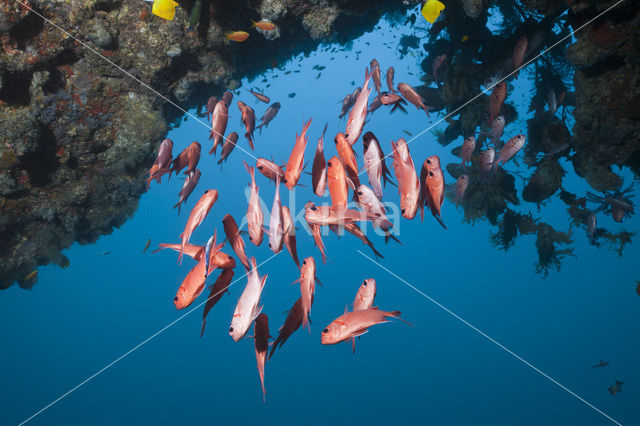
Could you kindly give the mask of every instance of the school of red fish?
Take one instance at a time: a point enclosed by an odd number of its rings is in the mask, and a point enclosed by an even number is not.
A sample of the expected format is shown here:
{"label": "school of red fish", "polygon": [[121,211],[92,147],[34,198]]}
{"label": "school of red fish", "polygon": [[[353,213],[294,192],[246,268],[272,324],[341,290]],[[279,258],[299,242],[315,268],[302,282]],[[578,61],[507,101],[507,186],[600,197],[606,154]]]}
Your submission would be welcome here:
{"label": "school of red fish", "polygon": [[[304,169],[309,127],[313,121],[309,118],[296,138],[290,155],[283,167],[265,158],[258,158],[255,167],[244,163],[249,175],[250,192],[246,214],[247,232],[241,231],[235,219],[227,213],[222,220],[225,241],[220,242],[216,231],[204,247],[189,242],[193,232],[205,219],[218,199],[218,190],[207,189],[192,209],[178,243],[162,244],[156,252],[168,248],[178,252],[178,263],[182,262],[184,254],[198,262],[187,274],[174,297],[176,309],[186,309],[204,292],[209,274],[220,271],[209,291],[202,318],[201,337],[205,329],[207,315],[232,285],[237,258],[246,271],[247,282],[235,308],[229,327],[229,335],[236,342],[246,337],[252,325],[258,371],[264,397],[266,393],[264,382],[266,362],[300,326],[308,328],[318,277],[314,257],[308,256],[300,262],[297,251],[295,227],[290,210],[280,202],[280,183],[290,191],[298,185]],[[310,201],[305,205],[304,216],[324,264],[328,259],[321,231],[325,225],[339,236],[344,229],[358,238],[372,249],[376,257],[382,257],[359,226],[358,222],[369,222],[385,234],[385,243],[391,238],[400,243],[393,234],[394,226],[386,215],[388,211],[382,201],[383,187],[388,183],[398,187],[401,215],[411,221],[419,211],[423,221],[425,205],[437,221],[446,229],[442,214],[445,190],[445,181],[439,157],[434,154],[426,158],[418,175],[407,141],[402,138],[390,143],[393,170],[397,183],[393,182],[381,143],[371,131],[362,134],[368,114],[383,106],[402,109],[409,102],[429,115],[430,108],[414,88],[405,83],[393,87],[394,70],[391,66],[386,73],[387,92],[382,92],[381,68],[374,58],[366,70],[363,86],[344,98],[340,118],[348,115],[345,131],[337,134],[334,139],[337,154],[325,161],[324,145],[325,127],[317,143],[311,173],[312,193],[322,197],[329,190],[331,205],[320,206]],[[291,308],[275,340],[271,344],[267,314],[262,312],[261,297],[268,275],[259,276],[256,258],[248,257],[243,232],[254,246],[261,246],[266,233],[269,247],[276,254],[286,247],[299,270],[300,297]],[[370,278],[363,281],[356,293],[352,311],[347,310],[321,331],[321,343],[327,345],[350,341],[355,353],[355,338],[367,333],[371,326],[400,318],[400,311],[386,311],[373,306],[377,289],[375,280]],[[515,156],[526,142],[526,136],[519,134],[508,140],[496,155],[496,151],[505,126],[505,119],[500,113],[507,94],[507,83],[501,82],[495,86],[489,98],[487,113],[490,129],[487,147],[476,155],[476,166],[481,174],[489,176]],[[186,178],[179,193],[178,212],[198,184],[201,174],[197,167],[201,151],[201,143],[193,142],[176,157],[172,156],[173,142],[166,138],[160,145],[156,161],[148,172],[147,186],[154,180],[159,184],[163,175],[183,172]],[[215,154],[218,146],[223,148],[218,164],[228,159],[240,138],[236,131],[225,136],[233,93],[227,90],[219,100],[212,96],[206,104],[207,117],[211,119],[211,153]],[[255,111],[243,101],[237,101],[249,148],[254,149],[254,131],[267,126],[277,115],[281,105],[277,102],[269,106],[256,128]],[[267,228],[261,205],[255,169],[275,183],[276,189]],[[476,150],[475,134],[465,138],[461,149],[462,167],[466,170]],[[454,185],[456,206],[462,201],[469,182],[468,174],[462,174]],[[362,136],[363,161],[369,185],[359,182],[360,170],[354,146]],[[514,68],[522,63],[523,41],[519,41],[514,53]],[[259,102],[271,103],[268,96],[250,90]],[[359,209],[348,208],[350,191]],[[221,251],[227,243],[236,257]],[[370,105],[369,100],[373,87],[378,94]],[[447,61],[438,57],[440,68]]]}

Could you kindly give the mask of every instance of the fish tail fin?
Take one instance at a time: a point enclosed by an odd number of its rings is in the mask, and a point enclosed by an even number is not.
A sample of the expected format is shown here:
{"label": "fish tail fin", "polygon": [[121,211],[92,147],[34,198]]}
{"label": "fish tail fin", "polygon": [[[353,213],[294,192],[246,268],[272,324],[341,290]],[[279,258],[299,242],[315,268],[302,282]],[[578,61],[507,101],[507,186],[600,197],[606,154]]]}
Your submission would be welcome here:
{"label": "fish tail fin", "polygon": [[392,311],[387,314],[392,317],[398,319],[407,324],[413,327],[415,326],[409,322],[405,320],[400,317],[401,313],[402,312],[395,310],[397,311]]}
{"label": "fish tail fin", "polygon": [[440,216],[441,215],[434,215],[434,216],[440,224],[446,231],[447,229],[447,228],[443,221],[442,220]]}
{"label": "fish tail fin", "polygon": [[216,164],[220,165],[224,160],[225,159],[222,155],[221,157],[217,162]]}
{"label": "fish tail fin", "polygon": [[351,339],[352,345],[352,349],[354,355],[355,353],[355,338],[353,338]]}
{"label": "fish tail fin", "polygon": [[201,330],[200,338],[202,338],[204,331],[206,323],[207,322],[203,319]]}
{"label": "fish tail fin", "polygon": [[178,215],[180,215],[180,210],[182,202],[182,200],[180,201],[175,205],[172,207],[174,208],[178,207]]}
{"label": "fish tail fin", "polygon": [[387,232],[385,235],[385,244],[387,244],[389,239],[393,239],[395,241],[399,244],[401,244],[403,243],[390,232]]}
{"label": "fish tail fin", "polygon": [[368,244],[367,245],[371,248],[375,255],[377,260],[380,259],[384,259],[384,257],[381,253],[376,250],[372,242],[368,240]]}
{"label": "fish tail fin", "polygon": [[246,131],[245,136],[248,140],[250,146],[253,151],[254,149],[254,145],[252,136],[248,131],[247,133]]}

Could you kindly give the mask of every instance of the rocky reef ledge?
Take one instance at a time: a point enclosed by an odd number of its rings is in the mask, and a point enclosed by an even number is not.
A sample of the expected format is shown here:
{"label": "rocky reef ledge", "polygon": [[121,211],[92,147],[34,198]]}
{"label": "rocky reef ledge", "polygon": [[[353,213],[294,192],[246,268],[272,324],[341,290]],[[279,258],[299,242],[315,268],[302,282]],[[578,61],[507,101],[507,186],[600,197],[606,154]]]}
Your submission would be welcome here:
{"label": "rocky reef ledge", "polygon": [[[174,21],[165,21],[151,14],[149,6],[144,0],[0,0],[0,288],[6,288],[17,282],[26,289],[33,284],[33,279],[25,279],[37,266],[52,262],[65,268],[69,261],[60,251],[75,243],[88,244],[122,224],[136,210],[138,199],[145,190],[143,178],[170,123],[179,117],[180,112],[34,13],[38,12],[150,86],[187,109],[203,104],[205,95],[220,95],[225,88],[235,88],[242,77],[257,74],[281,64],[293,55],[312,50],[322,41],[346,42],[373,28],[384,13],[401,13],[418,1],[278,0],[202,0],[202,11],[195,31],[188,31],[190,15],[195,0],[181,0]],[[232,44],[226,41],[225,31],[249,28],[251,20],[272,20],[278,27],[274,34],[262,35],[253,31],[247,43]]]}

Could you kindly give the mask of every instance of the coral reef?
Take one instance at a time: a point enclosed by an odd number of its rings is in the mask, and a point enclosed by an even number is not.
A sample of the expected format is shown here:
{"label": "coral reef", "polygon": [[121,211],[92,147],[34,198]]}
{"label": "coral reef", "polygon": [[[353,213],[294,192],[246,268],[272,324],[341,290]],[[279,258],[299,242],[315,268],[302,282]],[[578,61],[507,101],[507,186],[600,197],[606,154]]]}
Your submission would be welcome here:
{"label": "coral reef", "polygon": [[[165,21],[152,15],[148,4],[140,0],[24,0],[16,1],[0,0],[0,240],[0,288],[6,288],[16,281],[25,288],[33,285],[34,279],[25,279],[40,265],[52,262],[64,267],[70,262],[60,252],[75,241],[87,245],[122,224],[136,209],[138,199],[144,191],[143,175],[153,161],[154,152],[170,125],[182,114],[122,72],[123,70],[186,108],[203,105],[207,97],[235,87],[243,76],[257,74],[280,64],[295,54],[313,49],[322,41],[349,40],[371,29],[385,13],[402,10],[417,3],[375,0],[366,3],[341,0],[303,1],[287,0],[237,1],[233,0],[205,1],[195,31],[187,31],[193,1],[180,2],[174,21]],[[247,42],[233,45],[225,40],[224,31],[249,27],[250,20],[272,20],[278,27],[273,36],[255,32]],[[71,37],[43,20],[38,13],[71,33]],[[86,42],[94,52],[84,48],[74,37]],[[110,65],[104,58],[116,63],[122,70]]]}

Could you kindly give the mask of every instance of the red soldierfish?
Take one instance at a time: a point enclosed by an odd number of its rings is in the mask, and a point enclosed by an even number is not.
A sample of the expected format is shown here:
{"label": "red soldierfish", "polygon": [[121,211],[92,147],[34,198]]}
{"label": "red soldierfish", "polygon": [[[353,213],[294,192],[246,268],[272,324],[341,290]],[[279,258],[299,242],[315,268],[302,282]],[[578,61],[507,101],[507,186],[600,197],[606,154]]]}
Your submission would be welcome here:
{"label": "red soldierfish", "polygon": [[301,299],[301,305],[303,314],[302,323],[303,328],[309,328],[309,332],[311,332],[309,325],[309,317],[314,298],[316,275],[315,276],[316,268],[313,257],[309,257],[304,259],[301,271],[301,277],[295,281],[300,283]]}
{"label": "red soldierfish", "polygon": [[432,214],[445,229],[447,228],[442,221],[441,216],[441,209],[444,199],[444,192],[445,186],[443,173],[441,169],[439,156],[429,156],[422,165],[420,184],[421,182],[421,199],[420,204],[421,220],[423,219],[424,205],[428,206]]}
{"label": "red soldierfish", "polygon": [[202,322],[201,333],[201,337],[203,335],[206,323],[206,318],[211,309],[214,307],[224,294],[228,292],[228,288],[234,275],[233,269],[224,269],[218,277],[213,285],[210,286],[210,292],[205,305]]}
{"label": "red soldierfish", "polygon": [[515,79],[519,78],[518,77],[519,70],[527,54],[528,44],[528,39],[526,36],[522,36],[518,41],[514,50],[512,58],[512,65],[515,72]]}
{"label": "red soldierfish", "polygon": [[196,169],[195,171],[190,173],[184,183],[182,188],[179,193],[180,198],[179,202],[172,208],[178,207],[178,213],[180,214],[181,205],[186,201],[195,188],[199,181],[201,174],[200,170]]}
{"label": "red soldierfish", "polygon": [[152,254],[168,248],[180,253],[181,251],[188,256],[197,261],[200,261],[206,247],[194,245],[189,243],[186,243],[183,248],[182,244],[177,244],[161,243],[157,246],[161,247],[153,251]]}
{"label": "red soldierfish", "polygon": [[400,95],[387,93],[381,96],[381,103],[384,105],[391,105],[395,104],[399,102],[403,99]]}
{"label": "red soldierfish", "polygon": [[304,164],[304,153],[308,140],[306,133],[308,130],[312,120],[311,119],[306,123],[304,124],[303,129],[300,135],[296,135],[296,140],[288,161],[286,166],[284,182],[286,187],[290,190],[295,187],[301,175]]}
{"label": "red soldierfish", "polygon": [[491,136],[492,142],[495,147],[497,144],[500,140],[502,136],[505,125],[505,119],[503,115],[500,115],[494,119],[492,123],[491,128],[489,135]]}
{"label": "red soldierfish", "polygon": [[358,311],[368,309],[373,307],[374,300],[376,295],[377,288],[375,279],[369,278],[371,279],[365,279],[359,288],[354,301],[353,307],[353,311]]}
{"label": "red soldierfish", "polygon": [[[206,279],[205,275],[206,269],[206,263],[204,258],[201,258],[197,265],[189,272],[183,281],[174,298],[174,304],[177,310],[183,309],[187,307],[201,294],[204,289]],[[216,244],[215,232],[214,237],[213,246],[211,251],[212,255],[218,253],[225,243]],[[210,266],[210,271],[216,268]]]}
{"label": "red soldierfish", "polygon": [[479,155],[479,168],[481,173],[487,175],[490,173],[494,165],[495,151],[493,147],[490,147],[489,149],[482,151]]}
{"label": "red soldierfish", "polygon": [[370,326],[387,322],[387,318],[395,318],[399,319],[400,311],[383,311],[376,308],[369,308],[352,312],[348,312],[339,317],[330,324],[322,331],[321,342],[324,345],[328,345],[335,344],[355,338],[368,332]]}
{"label": "red soldierfish", "polygon": [[355,101],[355,99],[351,93],[347,93],[343,99],[341,108],[341,112],[338,119],[342,119],[345,115],[346,116],[350,109],[353,105]]}
{"label": "red soldierfish", "polygon": [[302,300],[300,297],[290,309],[283,325],[279,330],[279,334],[277,338],[273,343],[271,351],[269,355],[269,360],[272,356],[277,348],[282,346],[286,341],[302,324],[303,320]]}
{"label": "red soldierfish", "polygon": [[166,173],[171,173],[170,167],[172,160],[172,152],[173,144],[172,140],[167,138],[168,139],[164,139],[159,148],[157,157],[149,173],[149,177],[147,180],[147,190],[149,187],[150,183],[153,179],[157,179],[157,183],[161,183],[161,177]]}
{"label": "red soldierfish", "polygon": [[327,184],[327,167],[323,151],[323,139],[328,125],[325,125],[322,135],[319,139],[313,162],[312,173],[312,187],[315,194],[320,197],[324,196]]}
{"label": "red soldierfish", "polygon": [[250,191],[250,195],[247,212],[246,214],[248,226],[249,238],[256,246],[260,245],[263,239],[263,228],[264,218],[260,203],[259,188],[256,184],[255,179],[254,168],[248,166],[245,161],[245,165],[251,177]]}
{"label": "red soldierfish", "polygon": [[464,174],[457,179],[455,189],[456,193],[455,200],[456,208],[462,201],[465,193],[468,186],[469,180],[468,175]]}
{"label": "red soldierfish", "polygon": [[255,113],[253,109],[247,105],[240,101],[237,102],[238,107],[241,112],[241,121],[244,125],[246,130],[245,136],[247,139],[252,150],[254,150],[253,135],[255,128]]}
{"label": "red soldierfish", "polygon": [[260,130],[260,134],[263,126],[268,127],[268,124],[274,119],[278,112],[281,107],[281,105],[279,102],[275,102],[267,109],[265,113],[261,118],[261,124],[256,128]]}
{"label": "red soldierfish", "polygon": [[233,249],[238,258],[248,272],[250,270],[250,266],[245,252],[245,244],[240,234],[240,232],[236,222],[230,214],[226,214],[222,221],[224,230],[226,237]]}
{"label": "red soldierfish", "polygon": [[446,53],[436,57],[433,62],[432,71],[433,69],[433,79],[439,87],[440,84],[438,78],[438,72],[447,59],[447,55]]}
{"label": "red soldierfish", "polygon": [[205,192],[191,211],[183,232],[180,237],[181,237],[182,241],[180,253],[178,258],[178,262],[181,262],[185,246],[188,242],[193,232],[204,220],[217,200],[218,200],[218,191],[214,189],[205,191]]}
{"label": "red soldierfish", "polygon": [[175,171],[177,175],[183,169],[188,166],[188,168],[185,174],[189,174],[195,170],[198,164],[200,157],[201,147],[200,143],[194,141],[186,148],[173,160],[172,165],[171,172]]}
{"label": "red soldierfish", "polygon": [[270,334],[269,336],[268,316],[264,313],[260,313],[256,319],[254,325],[254,339],[255,351],[257,363],[257,367],[261,383],[263,395],[263,401],[264,403],[266,392],[264,382],[265,367],[266,365]]}
{"label": "red soldierfish", "polygon": [[424,99],[418,94],[414,88],[405,83],[398,83],[398,89],[404,98],[409,102],[415,105],[417,109],[423,109],[426,113],[429,117],[429,110],[431,107],[426,106],[424,103]]}
{"label": "red soldierfish", "polygon": [[499,115],[503,104],[507,96],[507,85],[505,81],[500,81],[493,89],[492,93],[489,97],[489,102],[488,111],[490,116],[488,121],[488,125],[492,125],[493,121]]}
{"label": "red soldierfish", "polygon": [[219,144],[223,142],[224,134],[226,130],[228,119],[228,109],[227,104],[224,99],[219,101],[214,110],[212,117],[212,122],[211,126],[212,128],[210,134],[209,139],[213,139],[214,142],[209,154],[215,153]]}
{"label": "red soldierfish", "polygon": [[260,101],[268,104],[270,102],[270,98],[267,96],[263,94],[250,90],[248,91],[253,95]]}
{"label": "red soldierfish", "polygon": [[233,94],[232,92],[227,90],[227,91],[224,92],[222,96],[222,100],[224,101],[227,108],[229,107],[231,103],[233,98]]}
{"label": "red soldierfish", "polygon": [[365,81],[361,91],[358,95],[349,115],[346,127],[345,135],[348,143],[352,146],[357,141],[361,134],[365,122],[368,106],[368,100],[371,90],[368,86],[373,72],[369,73],[368,69],[365,72]]}
{"label": "red soldierfish", "polygon": [[510,138],[498,154],[498,157],[495,162],[495,167],[503,165],[516,155],[519,150],[523,147],[525,143],[527,138],[525,135],[520,134]]}
{"label": "red soldierfish", "polygon": [[271,161],[267,159],[263,158],[258,158],[256,164],[256,168],[266,177],[276,182],[278,176],[282,181],[285,175],[284,170],[283,172],[282,167]]}
{"label": "red soldierfish", "polygon": [[358,169],[356,155],[351,145],[348,143],[344,134],[340,132],[336,136],[334,140],[336,145],[336,149],[348,175],[355,188],[360,185],[358,174]]}
{"label": "red soldierfish", "polygon": [[329,160],[327,172],[328,178],[328,183],[331,201],[331,204],[336,207],[346,207],[348,200],[348,183],[354,189],[356,188],[351,181],[347,178],[345,169],[340,159],[336,155]]}
{"label": "red soldierfish", "polygon": [[385,163],[385,158],[378,140],[372,132],[368,132],[363,135],[364,161],[364,166],[367,172],[369,183],[377,197],[381,199],[382,197],[382,184],[381,180],[384,179],[384,183],[386,186],[387,181],[393,184],[390,178],[391,174]]}
{"label": "red soldierfish", "polygon": [[295,225],[288,207],[286,206],[282,206],[283,226],[284,231],[285,229],[284,240],[284,244],[289,252],[299,270],[300,268],[300,264],[297,252],[297,245],[295,231]]}
{"label": "red soldierfish", "polygon": [[396,90],[394,89],[394,85],[393,81],[394,77],[394,69],[393,67],[389,67],[386,73],[386,81],[388,88],[391,93],[396,93]]}
{"label": "red soldierfish", "polygon": [[243,338],[249,329],[254,320],[255,320],[262,310],[263,306],[259,306],[262,292],[268,275],[261,277],[258,274],[257,266],[255,258],[250,259],[251,269],[248,275],[248,282],[237,304],[234,312],[229,330],[229,334],[236,342]]}
{"label": "red soldierfish", "polygon": [[386,209],[382,203],[371,189],[365,185],[360,185],[357,189],[358,202],[364,211],[371,216],[379,216],[380,219],[373,221],[374,226],[380,227],[385,231],[389,231],[392,227],[386,217]]}
{"label": "red soldierfish", "polygon": [[415,217],[418,207],[420,195],[420,183],[416,173],[414,163],[410,155],[408,147],[404,138],[400,138],[396,143],[392,141],[393,153],[393,165],[396,177],[398,181],[398,188],[401,199],[401,215],[407,219],[412,219]]}
{"label": "red soldierfish", "polygon": [[206,107],[207,115],[207,120],[211,119],[211,115],[212,115],[216,105],[218,101],[216,97],[212,96],[208,99]]}
{"label": "red soldierfish", "polygon": [[467,163],[471,162],[472,154],[474,153],[476,145],[476,139],[473,135],[464,139],[463,145],[462,146],[460,155],[462,159],[461,166],[466,167]]}
{"label": "red soldierfish", "polygon": [[235,147],[237,143],[239,136],[237,132],[233,132],[228,135],[223,145],[221,157],[216,164],[220,164],[226,160]]}
{"label": "red soldierfish", "polygon": [[275,194],[270,217],[269,230],[269,248],[275,253],[279,253],[282,249],[284,238],[283,217],[279,190],[280,178],[277,176]]}
{"label": "red soldierfish", "polygon": [[380,92],[381,86],[381,72],[379,64],[376,59],[372,59],[370,63],[370,68],[372,73],[372,77],[376,91],[379,95]]}
{"label": "red soldierfish", "polygon": [[370,215],[366,213],[351,209],[347,209],[343,207],[321,206],[317,206],[311,202],[306,204],[305,218],[308,223],[323,226],[334,225],[343,226],[348,223],[368,221],[373,221],[381,217],[377,215]]}

